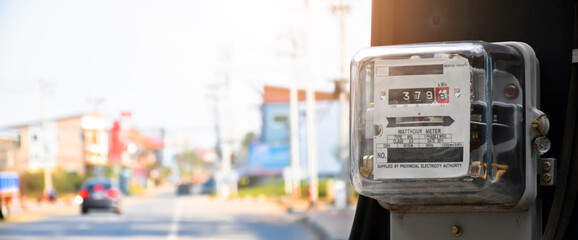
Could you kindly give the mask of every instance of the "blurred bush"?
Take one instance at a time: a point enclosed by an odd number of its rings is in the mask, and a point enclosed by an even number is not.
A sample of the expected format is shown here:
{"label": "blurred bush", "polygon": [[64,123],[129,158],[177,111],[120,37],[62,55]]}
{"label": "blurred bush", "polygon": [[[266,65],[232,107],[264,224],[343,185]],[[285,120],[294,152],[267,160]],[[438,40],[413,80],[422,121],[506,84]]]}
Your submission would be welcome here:
{"label": "blurred bush", "polygon": [[19,177],[20,191],[21,195],[25,196],[32,199],[41,199],[43,195],[44,185],[44,174],[41,170],[37,172],[29,172],[21,173]]}
{"label": "blurred bush", "polygon": [[[328,179],[320,179],[318,182],[318,190],[319,198],[323,198],[327,197],[327,182],[330,180]],[[308,186],[309,186],[308,182],[301,182],[300,191],[301,189],[301,196],[307,198],[308,194]]]}
{"label": "blurred bush", "polygon": [[63,196],[66,194],[76,194],[80,189],[84,180],[85,180],[84,176],[76,172],[68,172],[61,168],[53,169],[52,176],[53,186],[55,190],[57,195]]}
{"label": "blurred bush", "polygon": [[[57,196],[64,196],[68,194],[76,194],[79,190],[84,180],[84,176],[75,172],[68,172],[60,168],[52,169],[52,178],[53,186]],[[44,171],[37,171],[35,172],[27,172],[20,174],[20,191],[22,195],[32,199],[40,199],[43,197],[44,187]]]}
{"label": "blurred bush", "polygon": [[257,185],[239,188],[237,195],[239,197],[257,197],[261,196],[268,197],[279,197],[285,195],[285,187],[283,181],[276,181],[268,184],[262,185]]}
{"label": "blurred bush", "polygon": [[[116,177],[118,173],[115,173],[114,168],[111,166],[102,166],[102,171],[103,177],[112,178]],[[87,175],[86,178],[95,177],[97,177],[97,175],[95,175],[95,168],[98,166],[88,164],[86,167],[86,171]]]}
{"label": "blurred bush", "polygon": [[[236,196],[241,197],[257,197],[261,196],[268,197],[281,197],[285,195],[285,188],[284,181],[280,180],[272,181],[266,184],[260,185],[250,185],[252,184],[241,185]],[[327,197],[327,185],[328,179],[321,179],[318,183],[318,189],[319,197],[323,198]],[[301,197],[306,199],[308,196],[308,182],[301,182],[300,191],[301,189]]]}

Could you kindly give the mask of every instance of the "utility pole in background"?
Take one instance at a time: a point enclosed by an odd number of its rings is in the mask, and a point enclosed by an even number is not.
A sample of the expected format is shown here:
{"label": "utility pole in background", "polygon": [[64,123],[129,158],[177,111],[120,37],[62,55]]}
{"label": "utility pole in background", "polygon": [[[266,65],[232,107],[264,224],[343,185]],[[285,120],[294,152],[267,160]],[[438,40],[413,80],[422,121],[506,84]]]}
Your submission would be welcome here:
{"label": "utility pole in background", "polygon": [[[222,91],[224,86],[221,84],[210,85],[212,95],[211,95],[214,102],[215,126],[216,141],[215,146],[217,156],[220,160],[220,164],[215,168],[215,174],[216,186],[217,194],[222,198],[228,198],[229,196],[230,190],[225,180],[227,174],[231,169],[231,152],[228,144],[227,138],[223,139],[222,134],[223,130],[222,127],[224,117],[222,112],[223,106],[222,108],[223,95]],[[229,76],[225,76],[226,80],[226,82]]]}
{"label": "utility pole in background", "polygon": [[307,83],[306,92],[306,110],[307,132],[307,140],[308,164],[309,186],[309,196],[311,204],[315,204],[318,199],[318,181],[317,158],[317,141],[316,118],[315,114],[316,109],[314,83],[314,78],[312,70],[313,68],[313,62],[311,54],[311,12],[309,2],[308,0],[305,1],[306,21],[306,33],[305,46],[307,69],[307,75],[306,79]]}
{"label": "utility pole in background", "polygon": [[53,185],[51,173],[52,171],[52,167],[50,161],[50,152],[48,140],[48,122],[46,114],[46,95],[50,93],[51,87],[51,83],[39,79],[39,83],[41,94],[41,115],[42,140],[41,138],[42,144],[43,158],[44,180],[44,194],[48,195],[50,191],[53,191]]}
{"label": "utility pole in background", "polygon": [[216,126],[215,126],[217,141],[216,145],[218,155],[221,161],[216,178],[217,182],[217,191],[220,197],[226,199],[237,192],[237,186],[236,184],[238,176],[232,171],[232,151],[233,139],[232,135],[233,131],[233,121],[226,121],[232,118],[227,108],[231,105],[230,99],[228,93],[230,85],[230,59],[229,52],[226,51],[224,68],[224,80],[222,84],[218,84],[211,86],[215,103],[215,116]]}
{"label": "utility pole in background", "polygon": [[345,15],[349,10],[349,5],[344,2],[344,0],[339,0],[339,3],[331,6],[331,9],[334,14],[338,12],[340,27],[340,78],[337,80],[335,85],[338,91],[339,97],[340,121],[339,144],[339,157],[342,164],[342,172],[341,170],[342,179],[345,183],[345,190],[344,192],[346,196],[345,205],[347,205],[350,194],[349,180],[349,148],[348,150],[349,142],[349,102],[347,98],[347,92],[348,78],[347,74],[348,66],[346,63],[345,34]]}
{"label": "utility pole in background", "polygon": [[295,36],[292,33],[291,37],[292,49],[291,55],[292,63],[292,68],[293,78],[290,84],[290,142],[292,178],[292,196],[298,198],[301,192],[300,189],[300,178],[301,180],[300,171],[301,168],[300,163],[299,130],[299,115],[297,81],[296,72],[296,68],[297,44]]}
{"label": "utility pole in background", "polygon": [[210,93],[212,93],[208,96],[213,100],[213,111],[215,120],[214,127],[216,139],[215,146],[215,152],[217,156],[217,158],[221,158],[221,151],[220,126],[219,121],[220,117],[219,110],[219,105],[218,107],[219,101],[218,90],[219,86],[215,84],[216,85],[209,85]]}

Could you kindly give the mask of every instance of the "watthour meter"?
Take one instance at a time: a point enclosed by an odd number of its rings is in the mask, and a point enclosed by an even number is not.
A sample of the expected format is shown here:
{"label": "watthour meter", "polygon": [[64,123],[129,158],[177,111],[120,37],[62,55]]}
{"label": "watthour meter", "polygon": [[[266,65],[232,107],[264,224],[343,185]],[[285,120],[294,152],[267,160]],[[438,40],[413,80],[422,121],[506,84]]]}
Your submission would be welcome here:
{"label": "watthour meter", "polygon": [[546,116],[537,109],[538,62],[531,47],[526,44],[517,42],[490,43],[480,42],[454,42],[450,43],[417,44],[367,48],[358,52],[352,61],[351,74],[351,180],[355,190],[361,194],[378,200],[386,209],[406,211],[436,209],[440,210],[467,209],[526,209],[535,201],[537,190],[537,159],[540,154],[548,150],[549,142],[545,137],[549,124]]}

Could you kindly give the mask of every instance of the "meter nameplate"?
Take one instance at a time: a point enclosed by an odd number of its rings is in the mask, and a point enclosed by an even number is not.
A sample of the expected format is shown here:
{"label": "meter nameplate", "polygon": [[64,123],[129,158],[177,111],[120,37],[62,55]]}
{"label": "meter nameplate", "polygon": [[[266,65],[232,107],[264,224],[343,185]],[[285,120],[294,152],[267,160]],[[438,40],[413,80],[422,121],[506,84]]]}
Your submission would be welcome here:
{"label": "meter nameplate", "polygon": [[373,179],[418,178],[447,178],[463,176],[467,174],[470,151],[470,79],[471,74],[468,60],[459,56],[448,58],[409,59],[395,60],[375,60],[373,121],[377,128],[382,130],[374,135]]}

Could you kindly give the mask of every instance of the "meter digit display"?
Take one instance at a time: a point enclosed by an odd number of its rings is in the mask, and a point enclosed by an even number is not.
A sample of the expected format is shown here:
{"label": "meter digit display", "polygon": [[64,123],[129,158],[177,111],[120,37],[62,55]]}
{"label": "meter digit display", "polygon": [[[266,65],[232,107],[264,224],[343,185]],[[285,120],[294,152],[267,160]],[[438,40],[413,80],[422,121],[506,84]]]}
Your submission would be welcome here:
{"label": "meter digit display", "polygon": [[434,88],[417,88],[413,89],[389,89],[389,104],[429,104],[435,102],[434,93],[435,92]]}
{"label": "meter digit display", "polygon": [[449,88],[445,87],[441,88],[436,88],[436,99],[438,103],[448,103],[449,101],[449,95],[448,97]]}

